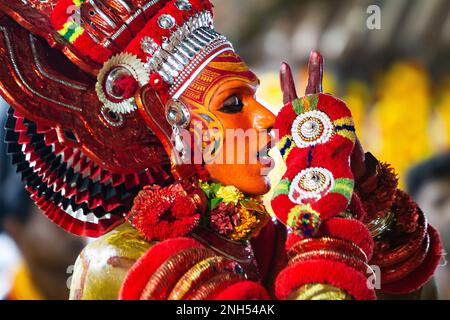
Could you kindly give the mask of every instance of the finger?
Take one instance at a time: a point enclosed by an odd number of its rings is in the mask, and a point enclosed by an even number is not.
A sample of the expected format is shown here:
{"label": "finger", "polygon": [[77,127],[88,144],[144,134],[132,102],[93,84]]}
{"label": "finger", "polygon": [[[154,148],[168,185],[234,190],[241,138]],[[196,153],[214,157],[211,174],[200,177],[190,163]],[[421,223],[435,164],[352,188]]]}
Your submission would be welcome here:
{"label": "finger", "polygon": [[281,89],[283,93],[283,103],[286,104],[298,98],[295,86],[294,78],[293,77],[291,68],[287,63],[283,62],[280,67],[280,79]]}
{"label": "finger", "polygon": [[322,55],[317,51],[312,51],[310,55],[308,70],[308,84],[305,93],[306,95],[311,94],[323,93],[323,67],[324,61]]}

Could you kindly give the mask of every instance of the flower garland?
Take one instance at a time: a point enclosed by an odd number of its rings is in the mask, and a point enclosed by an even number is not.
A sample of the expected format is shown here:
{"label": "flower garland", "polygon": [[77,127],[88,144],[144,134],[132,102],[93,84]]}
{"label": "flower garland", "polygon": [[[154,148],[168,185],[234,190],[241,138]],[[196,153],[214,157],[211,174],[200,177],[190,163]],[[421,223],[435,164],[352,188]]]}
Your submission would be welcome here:
{"label": "flower garland", "polygon": [[221,235],[233,241],[244,241],[248,240],[262,229],[267,222],[269,217],[264,207],[260,198],[246,197],[240,190],[233,186],[225,186],[219,183],[214,183],[204,182],[200,180],[199,185],[201,189],[206,195],[209,215],[209,221],[207,221],[208,226]]}
{"label": "flower garland", "polygon": [[136,197],[132,208],[126,218],[148,241],[163,240],[187,235],[201,224],[206,227],[231,240],[237,242],[249,240],[261,230],[267,222],[269,217],[260,199],[247,197],[238,189],[233,186],[225,186],[219,183],[205,182],[200,180],[188,188],[178,183],[166,187],[154,186],[146,186]]}

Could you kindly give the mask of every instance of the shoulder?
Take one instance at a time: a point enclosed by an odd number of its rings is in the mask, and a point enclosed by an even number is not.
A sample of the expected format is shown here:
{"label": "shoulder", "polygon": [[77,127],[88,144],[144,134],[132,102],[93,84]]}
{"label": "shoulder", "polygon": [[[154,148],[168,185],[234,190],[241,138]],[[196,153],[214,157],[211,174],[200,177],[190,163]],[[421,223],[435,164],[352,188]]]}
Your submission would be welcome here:
{"label": "shoulder", "polygon": [[123,280],[131,266],[153,245],[141,237],[137,230],[133,228],[130,224],[125,223],[103,236],[90,243],[80,254],[74,266],[70,292],[70,298],[74,300],[114,300],[118,298],[118,294]]}

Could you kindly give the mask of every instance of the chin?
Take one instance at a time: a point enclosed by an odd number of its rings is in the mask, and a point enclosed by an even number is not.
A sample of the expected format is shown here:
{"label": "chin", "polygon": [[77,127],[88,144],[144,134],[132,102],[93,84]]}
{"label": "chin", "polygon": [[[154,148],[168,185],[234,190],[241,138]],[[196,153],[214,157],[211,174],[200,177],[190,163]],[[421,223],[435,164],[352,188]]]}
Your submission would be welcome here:
{"label": "chin", "polygon": [[245,182],[244,180],[242,183],[233,184],[244,193],[251,195],[260,196],[265,194],[269,192],[271,187],[270,181],[268,177],[264,177],[259,175],[253,179],[251,178],[247,178]]}
{"label": "chin", "polygon": [[270,191],[271,186],[269,177],[261,174],[261,164],[240,166],[232,165],[215,164],[211,165],[206,165],[205,167],[209,173],[212,179],[225,185],[232,185],[234,186],[244,193],[251,195],[264,195]]}

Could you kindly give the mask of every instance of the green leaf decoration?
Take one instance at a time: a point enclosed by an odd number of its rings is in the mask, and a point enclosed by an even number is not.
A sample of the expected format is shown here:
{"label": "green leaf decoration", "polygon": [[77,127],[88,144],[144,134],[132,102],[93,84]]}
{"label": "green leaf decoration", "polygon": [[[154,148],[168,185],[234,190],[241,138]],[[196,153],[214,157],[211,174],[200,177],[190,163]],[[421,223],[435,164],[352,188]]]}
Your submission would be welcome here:
{"label": "green leaf decoration", "polygon": [[222,185],[220,184],[214,183],[211,185],[211,189],[213,193],[214,191],[214,195],[217,194],[217,193],[221,187]]}
{"label": "green leaf decoration", "polygon": [[221,202],[222,204],[223,199],[221,198],[214,198],[210,200],[210,210],[214,210]]}

